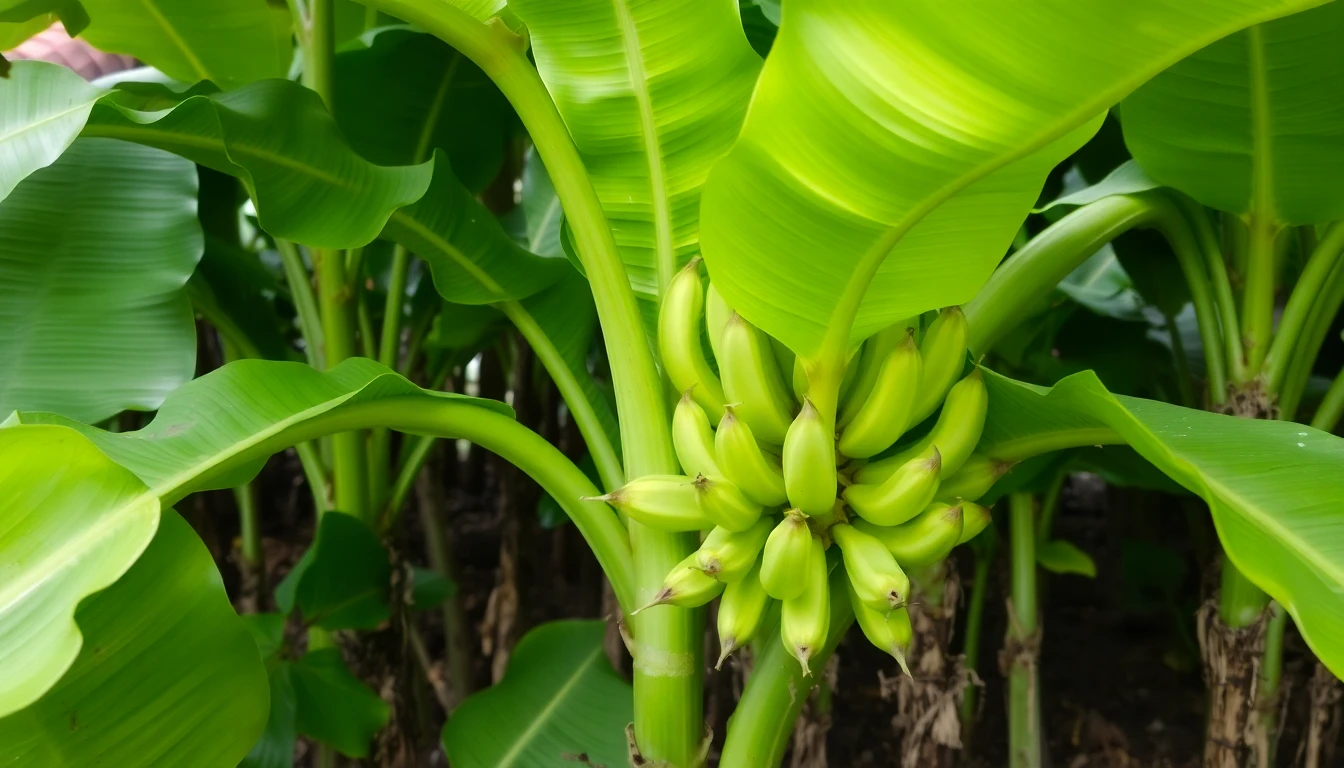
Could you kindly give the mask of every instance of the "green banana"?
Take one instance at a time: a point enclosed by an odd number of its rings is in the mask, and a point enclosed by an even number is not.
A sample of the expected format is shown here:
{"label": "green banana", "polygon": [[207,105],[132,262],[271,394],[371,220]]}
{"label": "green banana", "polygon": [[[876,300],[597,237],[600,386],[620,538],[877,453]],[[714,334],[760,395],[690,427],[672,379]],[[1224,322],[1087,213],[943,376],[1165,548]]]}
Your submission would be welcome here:
{"label": "green banana", "polygon": [[726,658],[736,649],[751,641],[762,621],[770,599],[759,579],[760,567],[757,563],[745,577],[727,584],[718,607],[717,626],[722,651],[715,668],[719,669]]}
{"label": "green banana", "polygon": [[811,676],[808,660],[824,646],[829,629],[830,613],[830,594],[828,572],[823,544],[819,538],[813,538],[810,543],[807,561],[803,569],[796,576],[803,584],[801,591],[794,597],[783,601],[781,616],[781,635],[786,648],[801,664],[804,676]]}
{"label": "green banana", "polygon": [[881,365],[878,375],[869,395],[840,436],[839,449],[843,455],[856,458],[866,458],[877,454],[893,444],[910,425],[911,412],[919,391],[922,367],[921,354],[911,329]]}
{"label": "green banana", "polygon": [[715,455],[722,474],[734,483],[751,499],[763,505],[772,507],[782,505],[787,499],[786,489],[781,467],[761,450],[749,425],[737,416],[734,406],[728,405],[714,437]]}
{"label": "green banana", "polygon": [[734,484],[721,476],[710,476],[700,475],[693,481],[701,511],[718,526],[734,532],[747,530],[761,518],[763,507],[747,498]]}
{"label": "green banana", "polygon": [[696,566],[694,553],[672,569],[651,602],[636,612],[658,605],[670,604],[686,608],[700,607],[706,604],[723,591],[724,584],[701,571]]}
{"label": "green banana", "polygon": [[864,604],[859,598],[852,585],[848,585],[848,591],[857,621],[868,640],[877,648],[892,655],[906,675],[911,676],[905,656],[912,639],[913,629],[907,609],[901,608],[894,611],[876,611]]}
{"label": "green banana", "polygon": [[963,500],[973,501],[982,497],[1004,475],[1013,467],[1013,463],[1000,461],[974,452],[955,474],[943,480],[938,490],[937,498],[948,501]]}
{"label": "green banana", "polygon": [[758,560],[766,540],[775,524],[772,519],[762,518],[745,531],[735,532],[716,526],[707,536],[695,554],[695,567],[717,580],[727,583],[735,582],[745,576]]}
{"label": "green banana", "polygon": [[873,610],[887,612],[906,606],[910,592],[910,581],[890,551],[875,537],[857,529],[849,524],[837,524],[830,529],[830,534],[841,551],[849,583],[863,604]]}
{"label": "green banana", "polygon": [[842,428],[849,424],[861,409],[871,393],[883,365],[889,355],[909,334],[913,333],[918,323],[918,316],[885,328],[866,340],[862,346],[858,364],[849,366],[854,371],[852,384],[847,394],[840,399],[842,404],[838,417],[838,425]]}
{"label": "green banana", "polygon": [[721,474],[715,459],[714,433],[705,410],[691,397],[691,390],[686,390],[674,410],[672,425],[672,434],[675,451],[682,468],[689,476]]}
{"label": "green banana", "polygon": [[809,515],[820,515],[830,512],[836,501],[838,480],[836,470],[834,433],[808,398],[804,398],[801,410],[788,429],[784,442],[782,462],[785,486],[790,505]]}
{"label": "green banana", "polygon": [[707,333],[714,356],[718,361],[723,359],[721,348],[722,333],[733,310],[727,305],[711,280],[705,292],[705,314]]}
{"label": "green banana", "polygon": [[961,501],[960,505],[962,509],[963,520],[961,533],[958,539],[958,545],[967,543],[992,523],[992,514],[990,509],[973,502]]}
{"label": "green banana", "polygon": [[716,523],[702,511],[693,479],[679,475],[649,475],[631,481],[615,491],[599,497],[583,497],[582,500],[604,501],[631,519],[655,529],[670,532],[697,531],[713,527]]}
{"label": "green banana", "polygon": [[695,257],[672,278],[662,299],[658,320],[658,342],[663,364],[674,386],[680,391],[690,391],[697,402],[716,419],[721,415],[725,392],[705,357],[701,343],[701,327],[704,305],[703,287],[699,273],[700,257]]}
{"label": "green banana", "polygon": [[910,460],[879,484],[853,484],[844,489],[844,501],[862,518],[877,525],[892,526],[907,522],[925,509],[934,498],[940,486],[942,458],[936,446],[927,454]]}
{"label": "green banana", "polygon": [[718,358],[727,401],[737,405],[737,416],[749,424],[757,438],[766,443],[781,446],[792,418],[793,400],[769,345],[768,337],[734,312],[729,317],[721,338],[722,355]]}
{"label": "green banana", "polygon": [[910,419],[910,425],[917,424],[935,411],[963,369],[967,350],[968,326],[961,308],[954,306],[943,309],[924,334],[920,347],[923,365],[918,394]]}
{"label": "green banana", "polygon": [[858,470],[854,476],[855,482],[867,484],[880,483],[908,461],[926,452],[936,445],[942,457],[942,474],[949,476],[955,474],[970,457],[982,434],[988,405],[988,394],[981,369],[977,369],[953,386],[948,394],[941,413],[933,429],[923,439],[890,457],[871,462]]}
{"label": "green banana", "polygon": [[960,505],[953,506],[935,501],[914,519],[900,526],[878,526],[859,519],[853,522],[854,527],[878,539],[904,568],[919,567],[932,564],[946,557],[959,541],[963,528],[963,511]]}
{"label": "green banana", "polygon": [[808,563],[813,537],[805,517],[797,510],[789,510],[782,521],[774,528],[767,539],[762,555],[760,579],[766,592],[775,599],[784,600],[795,597],[802,592],[806,582],[801,577]]}

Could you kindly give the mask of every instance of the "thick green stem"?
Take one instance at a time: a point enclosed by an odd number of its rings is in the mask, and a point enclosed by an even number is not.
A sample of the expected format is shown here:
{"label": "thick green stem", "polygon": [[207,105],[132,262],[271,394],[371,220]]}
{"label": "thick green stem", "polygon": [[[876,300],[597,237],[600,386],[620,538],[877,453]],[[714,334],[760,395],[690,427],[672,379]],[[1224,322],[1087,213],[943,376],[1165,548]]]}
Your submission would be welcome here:
{"label": "thick green stem", "polygon": [[[478,65],[502,91],[521,119],[548,170],[574,236],[579,256],[592,287],[611,367],[620,422],[625,471],[629,477],[678,472],[670,437],[669,408],[626,271],[597,194],[570,134],[539,75],[526,56],[526,42],[500,23],[483,24],[452,5],[411,0],[360,0],[367,5],[416,25],[440,38]],[[698,759],[702,730],[702,611],[663,607],[643,613],[633,625],[635,657],[635,726],[640,750],[646,759],[687,767]],[[697,536],[665,534],[632,522],[628,535],[638,567],[639,598],[649,600],[669,571],[694,548]]]}
{"label": "thick green stem", "polygon": [[1312,253],[1285,306],[1275,335],[1264,363],[1266,386],[1271,393],[1277,393],[1286,379],[1293,354],[1299,350],[1299,343],[1311,313],[1344,249],[1344,223],[1337,222],[1329,228]]}
{"label": "thick green stem", "polygon": [[1039,688],[1036,660],[1039,645],[1035,546],[1034,501],[1030,493],[1014,493],[1009,496],[1011,549],[1011,595],[1007,647],[1010,662],[1009,677],[1009,767],[1014,768],[1039,768],[1042,763]]}
{"label": "thick green stem", "polygon": [[240,523],[240,565],[246,574],[245,585],[252,596],[259,601],[266,590],[264,557],[254,487],[253,482],[232,488],[238,508]]}
{"label": "thick green stem", "polygon": [[1207,210],[1186,195],[1172,192],[1171,196],[1184,212],[1203,257],[1209,276],[1219,319],[1221,323],[1224,355],[1229,375],[1233,381],[1245,381],[1245,362],[1241,344],[1237,305],[1218,236]]}
{"label": "thick green stem", "polygon": [[1245,576],[1226,556],[1222,564],[1220,603],[1220,615],[1224,624],[1235,629],[1247,627],[1257,621],[1270,601],[1268,595]]}
{"label": "thick green stem", "polygon": [[1276,266],[1275,242],[1280,228],[1272,219],[1260,212],[1252,212],[1248,225],[1249,233],[1246,271],[1242,303],[1242,329],[1241,338],[1244,346],[1248,377],[1255,377],[1261,372],[1273,332],[1273,319]]}
{"label": "thick green stem", "polygon": [[1340,308],[1344,303],[1344,259],[1340,259],[1334,266],[1306,321],[1296,347],[1290,356],[1289,371],[1279,392],[1280,419],[1292,420],[1300,403],[1316,359]]}
{"label": "thick green stem", "polygon": [[[992,549],[975,549],[974,574],[969,596],[965,621],[963,652],[966,668],[979,672],[979,660],[983,631],[984,609],[987,597],[989,575],[993,560]],[[960,715],[964,745],[970,743],[976,714],[978,690],[976,686],[967,686],[961,704]]]}
{"label": "thick green stem", "polygon": [[597,413],[575,374],[551,339],[521,303],[510,301],[494,305],[509,318],[527,341],[554,381],[587,445],[604,485],[609,490],[614,490],[625,483],[625,475],[618,456]]}
{"label": "thick green stem", "polygon": [[1209,397],[1212,403],[1219,404],[1225,401],[1227,393],[1226,363],[1219,315],[1209,281],[1205,251],[1191,225],[1190,220],[1171,197],[1165,196],[1154,225],[1165,237],[1178,259],[1189,288],[1204,349]]}
{"label": "thick green stem", "polygon": [[305,343],[305,353],[310,365],[316,369],[322,369],[323,336],[321,318],[308,272],[296,247],[287,241],[276,238],[275,242],[284,270],[291,297],[296,309],[300,332]]}
{"label": "thick green stem", "polygon": [[1074,269],[1104,245],[1124,232],[1152,221],[1157,214],[1160,196],[1143,194],[1110,196],[1076,209],[1040,233],[1001,265],[972,301],[963,307],[970,329],[969,347],[977,355],[983,354],[1028,316],[1031,309]]}
{"label": "thick green stem", "polygon": [[1258,768],[1274,768],[1274,758],[1278,725],[1279,694],[1283,667],[1283,644],[1288,615],[1279,603],[1270,603],[1271,614],[1266,629],[1264,656],[1261,666],[1255,716],[1257,720],[1255,752]]}
{"label": "thick green stem", "polygon": [[808,662],[813,675],[805,678],[797,661],[785,648],[778,631],[771,632],[769,637],[760,639],[761,650],[754,656],[752,670],[737,706],[729,720],[726,739],[719,763],[726,768],[769,768],[780,765],[797,718],[806,701],[809,688],[826,665],[838,644],[855,620],[843,581],[845,569],[837,567],[831,573],[831,609],[830,626],[826,646]]}
{"label": "thick green stem", "polygon": [[1319,406],[1310,425],[1327,432],[1332,432],[1344,416],[1344,371],[1343,369],[1333,382]]}

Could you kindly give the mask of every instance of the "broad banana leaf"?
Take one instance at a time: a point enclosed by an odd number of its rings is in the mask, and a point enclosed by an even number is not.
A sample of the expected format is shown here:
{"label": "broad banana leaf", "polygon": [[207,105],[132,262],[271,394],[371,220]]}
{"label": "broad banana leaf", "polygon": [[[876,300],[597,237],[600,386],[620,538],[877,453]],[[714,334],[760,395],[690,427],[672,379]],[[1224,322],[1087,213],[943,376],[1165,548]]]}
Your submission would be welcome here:
{"label": "broad banana leaf", "polygon": [[1088,371],[1065,378],[1049,390],[989,373],[989,418],[978,450],[998,458],[1019,459],[1053,448],[1126,442],[1161,471],[1207,502],[1225,551],[1238,568],[1288,610],[1314,653],[1338,676],[1344,676],[1344,515],[1344,440],[1307,426],[1281,421],[1249,420],[1109,393],[1094,374]]}
{"label": "broad banana leaf", "polygon": [[1120,109],[1125,140],[1138,163],[1157,181],[1184,191],[1208,207],[1244,215],[1254,210],[1281,223],[1293,225],[1329,222],[1344,217],[1344,123],[1344,60],[1338,42],[1344,34],[1344,4],[1331,4],[1253,27],[1216,42],[1162,72],[1126,99]]}
{"label": "broad banana leaf", "polygon": [[[81,127],[84,135],[115,138],[163,149],[241,179],[254,200],[262,227],[275,236],[323,248],[349,248],[365,246],[385,229],[388,237],[399,240],[431,266],[440,294],[457,303],[483,303],[522,298],[549,286],[568,269],[563,259],[534,257],[511,240],[477,200],[458,182],[441,156],[416,166],[383,167],[369,163],[349,149],[334,122],[313,92],[291,81],[266,80],[226,93],[205,95],[194,91],[184,99],[159,86],[136,85],[109,92],[92,110],[86,126],[64,122],[45,132],[37,114],[23,124],[43,134],[51,145],[65,146]],[[37,62],[17,62],[10,78],[21,83],[36,78],[48,82],[56,65]],[[39,167],[34,160],[13,169],[19,178]],[[0,190],[15,179],[0,177]],[[74,84],[61,79],[60,87],[75,88]]]}
{"label": "broad banana leaf", "polygon": [[0,360],[0,415],[15,410],[50,410],[85,423],[104,420],[125,409],[154,410],[166,395],[193,377],[196,361],[196,333],[190,304],[184,288],[203,252],[202,232],[196,217],[197,173],[194,164],[159,150],[103,139],[80,139],[54,164],[31,175],[0,203]]}
{"label": "broad banana leaf", "polygon": [[603,649],[604,622],[597,621],[556,621],[531,630],[517,646],[504,678],[495,686],[469,697],[454,713],[443,729],[443,742],[451,764],[460,768],[521,768],[525,766],[562,765],[583,753],[592,764],[620,765],[629,758],[623,729],[633,718],[633,697],[631,687],[612,667]]}
{"label": "broad banana leaf", "polygon": [[151,424],[135,432],[111,433],[52,414],[13,414],[0,431],[0,626],[0,716],[31,704],[58,680],[80,651],[80,637],[73,618],[79,601],[111,584],[131,567],[152,539],[160,518],[160,506],[198,490],[237,486],[253,478],[268,455],[292,443],[292,431],[326,418],[327,425],[358,406],[389,399],[447,400],[508,415],[512,412],[502,403],[422,390],[371,360],[352,359],[323,374],[298,363],[242,361],[186,384],[166,399]]}
{"label": "broad banana leaf", "polygon": [[1314,0],[1194,0],[1175,4],[1158,0],[1080,4],[1069,0],[933,2],[791,0],[783,5],[782,26],[756,88],[742,134],[731,152],[712,171],[702,202],[702,243],[710,275],[730,305],[808,360],[824,360],[837,369],[849,344],[916,312],[969,300],[1002,257],[1037,196],[1047,172],[1093,134],[1106,110],[1150,77],[1202,46],[1249,25],[1320,4]]}
{"label": "broad banana leaf", "polygon": [[[115,584],[81,602],[73,617],[84,640],[72,665],[56,685],[32,705],[0,719],[0,763],[28,767],[108,765],[123,768],[157,765],[190,765],[205,768],[233,768],[244,757],[266,723],[269,698],[266,673],[255,642],[231,606],[211,554],[184,520],[167,510],[143,554]],[[74,453],[98,452],[67,429],[56,427],[27,427],[67,443]],[[33,454],[27,469],[31,477],[50,477],[50,454]],[[126,553],[105,548],[98,553],[113,561]],[[20,436],[19,430],[3,430],[0,443]],[[90,475],[65,478],[78,485],[89,481]],[[37,441],[23,438],[22,445],[35,449]],[[97,464],[97,457],[84,454],[82,460]]]}
{"label": "broad banana leaf", "polygon": [[748,44],[733,0],[515,0],[508,7],[526,23],[538,68],[590,173],[638,297],[655,302],[659,285],[699,250],[700,194],[711,165],[728,151],[741,125],[761,60]]}
{"label": "broad banana leaf", "polygon": [[50,64],[18,61],[12,63],[11,70],[0,91],[0,201],[8,196],[16,185],[31,173],[54,162],[79,134],[94,103],[104,93],[67,68]]}
{"label": "broad banana leaf", "polygon": [[91,22],[81,36],[99,50],[130,55],[176,79],[186,82],[208,80],[227,89],[264,78],[285,77],[293,57],[291,18],[283,3],[276,4],[263,0],[142,0],[132,3],[125,0],[80,0],[88,13]]}

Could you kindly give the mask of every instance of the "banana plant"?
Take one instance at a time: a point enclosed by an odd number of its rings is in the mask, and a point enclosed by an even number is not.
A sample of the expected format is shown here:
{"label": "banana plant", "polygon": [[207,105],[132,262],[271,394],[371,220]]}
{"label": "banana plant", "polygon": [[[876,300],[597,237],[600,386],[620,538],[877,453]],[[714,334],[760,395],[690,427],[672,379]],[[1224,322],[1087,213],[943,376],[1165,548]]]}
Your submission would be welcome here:
{"label": "banana plant", "polygon": [[[591,652],[559,654],[573,674],[537,685],[554,696],[528,723],[478,714],[522,697],[514,678],[462,706],[490,731],[449,724],[443,738],[455,765],[550,764],[562,753],[677,767],[703,764],[710,746],[703,719],[705,604],[718,596],[722,652],[753,642],[758,652],[719,756],[723,765],[778,765],[808,689],[852,624],[902,665],[912,664],[911,588],[992,520],[980,504],[1001,465],[1076,446],[1126,444],[1208,503],[1230,562],[1285,610],[1327,668],[1344,672],[1340,500],[1344,442],[1320,430],[1286,422],[1252,421],[1111,394],[1093,373],[1074,374],[1048,390],[1003,377],[971,358],[1023,316],[1023,304],[1116,234],[1141,222],[1162,229],[1185,264],[1207,252],[1187,204],[1156,189],[1096,196],[995,271],[1054,167],[1088,141],[1107,111],[1163,71],[1225,37],[1317,5],[1313,0],[1207,0],[1178,7],[1150,0],[1115,6],[967,4],[789,1],[764,61],[748,41],[736,2],[363,0],[370,13],[410,23],[450,47],[448,70],[471,63],[508,101],[546,169],[565,222],[556,240],[574,264],[513,241],[464,183],[473,152],[454,158],[434,139],[376,150],[378,134],[349,115],[337,50],[340,3],[294,0],[287,15],[260,0],[229,8],[164,1],[157,29],[112,4],[84,2],[91,41],[138,56],[187,86],[88,84],[57,66],[16,61],[0,97],[0,213],[17,200],[6,237],[16,242],[34,182],[60,187],[59,170],[93,142],[140,145],[236,178],[283,263],[309,362],[242,360],[135,405],[159,410],[144,429],[117,433],[90,426],[87,414],[40,413],[20,399],[1,433],[0,729],[10,762],[170,762],[189,748],[196,764],[238,764],[263,732],[300,729],[353,756],[366,748],[299,716],[269,724],[256,713],[288,711],[333,662],[328,632],[367,626],[384,610],[332,611],[334,585],[352,575],[318,562],[348,515],[376,531],[385,520],[389,431],[474,441],[532,476],[577,524],[614,588],[633,669],[632,708],[601,705],[625,689]],[[244,485],[276,450],[311,442],[310,477],[332,489],[312,561],[285,599],[312,629],[304,657],[276,656],[274,633],[254,630],[267,652],[233,646],[195,668],[205,640],[153,613],[148,570],[172,568],[169,539],[192,541],[169,508],[195,491]],[[497,307],[539,353],[588,444],[602,487],[500,404],[419,387],[394,371],[412,254],[446,302]],[[613,380],[616,435],[585,363],[541,316],[592,301]],[[357,302],[365,252],[376,238],[395,244],[380,343]],[[112,676],[163,681],[152,731],[111,713]],[[554,723],[577,685],[591,686],[591,711],[633,722],[625,739]],[[1039,733],[1026,728],[1011,744],[1015,765],[1039,765]],[[278,68],[291,35],[299,42],[302,85],[276,77]],[[948,748],[908,745],[906,764],[946,764]],[[236,616],[215,610],[217,645],[246,631]],[[512,675],[549,670],[525,640]],[[170,685],[195,673],[230,679],[232,687]],[[180,654],[166,661],[150,641],[170,635]],[[217,579],[189,597],[220,606]],[[94,722],[72,741],[65,729],[86,711]],[[577,626],[565,636],[594,645],[594,631]],[[451,76],[422,109],[441,109]],[[380,718],[372,704],[356,729]],[[148,746],[127,749],[129,731]]]}

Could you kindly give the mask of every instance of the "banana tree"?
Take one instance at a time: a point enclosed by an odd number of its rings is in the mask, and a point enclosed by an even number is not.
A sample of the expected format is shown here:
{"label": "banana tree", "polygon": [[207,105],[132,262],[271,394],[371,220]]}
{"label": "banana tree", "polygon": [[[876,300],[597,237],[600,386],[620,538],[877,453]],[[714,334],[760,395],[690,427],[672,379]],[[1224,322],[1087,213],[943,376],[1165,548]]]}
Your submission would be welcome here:
{"label": "banana tree", "polygon": [[[87,1],[90,37],[185,80],[209,79],[226,88],[94,87],[56,67],[16,62],[4,90],[2,190],[15,196],[92,140],[151,146],[239,179],[270,238],[308,247],[318,284],[305,335],[323,342],[312,364],[242,360],[174,390],[145,429],[112,434],[68,417],[19,410],[0,434],[5,457],[0,604],[0,726],[20,762],[115,754],[128,765],[192,746],[198,762],[237,763],[265,722],[237,719],[221,702],[274,706],[260,652],[210,656],[241,691],[192,686],[193,704],[137,733],[161,752],[129,749],[115,720],[64,740],[63,729],[110,687],[84,684],[109,670],[171,681],[191,674],[190,657],[173,667],[140,645],[105,645],[110,629],[88,614],[106,599],[143,634],[151,601],[125,589],[181,529],[169,507],[194,491],[242,485],[275,450],[331,436],[333,510],[375,520],[365,451],[382,451],[382,430],[470,440],[518,465],[558,501],[586,537],[619,598],[634,674],[630,759],[679,766],[703,763],[704,604],[722,592],[720,637],[729,650],[753,638],[760,649],[720,754],[722,765],[776,765],[815,675],[856,619],[870,640],[902,661],[912,631],[904,607],[919,573],[990,522],[978,505],[988,467],[1074,446],[1125,443],[1208,502],[1231,563],[1284,607],[1327,667],[1344,670],[1337,503],[1344,444],[1321,431],[1284,422],[1253,422],[1110,394],[1093,374],[1077,374],[1044,391],[966,362],[1019,317],[1025,288],[1058,283],[1059,256],[1041,268],[1022,251],[982,289],[1034,204],[1047,173],[1094,134],[1107,110],[1161,71],[1229,34],[1315,5],[1308,0],[1082,7],[1054,1],[1025,9],[987,1],[958,8],[790,0],[765,62],[748,43],[736,4],[367,0],[365,6],[429,32],[478,67],[511,104],[548,172],[565,219],[562,238],[590,289],[612,373],[620,439],[609,435],[587,371],[550,339],[525,303],[566,277],[566,263],[519,248],[482,209],[443,152],[390,155],[378,166],[351,150],[326,109],[343,110],[334,54],[339,7],[328,0],[294,3],[288,17],[259,0],[230,15],[208,4],[165,3],[182,34],[140,33],[119,9]],[[539,352],[589,444],[602,488],[499,404],[425,390],[354,352],[361,337],[346,267],[378,236],[397,244],[403,273],[411,253],[428,264],[436,290],[449,302],[497,305]],[[451,727],[444,737],[456,764],[548,763],[560,752],[608,755],[553,720],[568,683],[531,724],[501,721],[478,739]],[[1033,249],[1073,253],[1141,219],[1199,245],[1183,206],[1161,194],[1109,195],[1075,213],[1095,226],[1060,229]],[[366,616],[333,621],[313,565],[294,587],[294,604],[318,630],[365,626]],[[293,17],[306,88],[274,77],[276,57],[249,55],[268,43],[286,51]],[[593,656],[577,656],[569,683],[589,680]],[[1038,745],[1013,743],[1016,764],[1029,765]],[[299,259],[288,255],[292,289],[307,282]],[[210,730],[208,750],[180,735]],[[214,618],[238,636],[236,618]]]}

